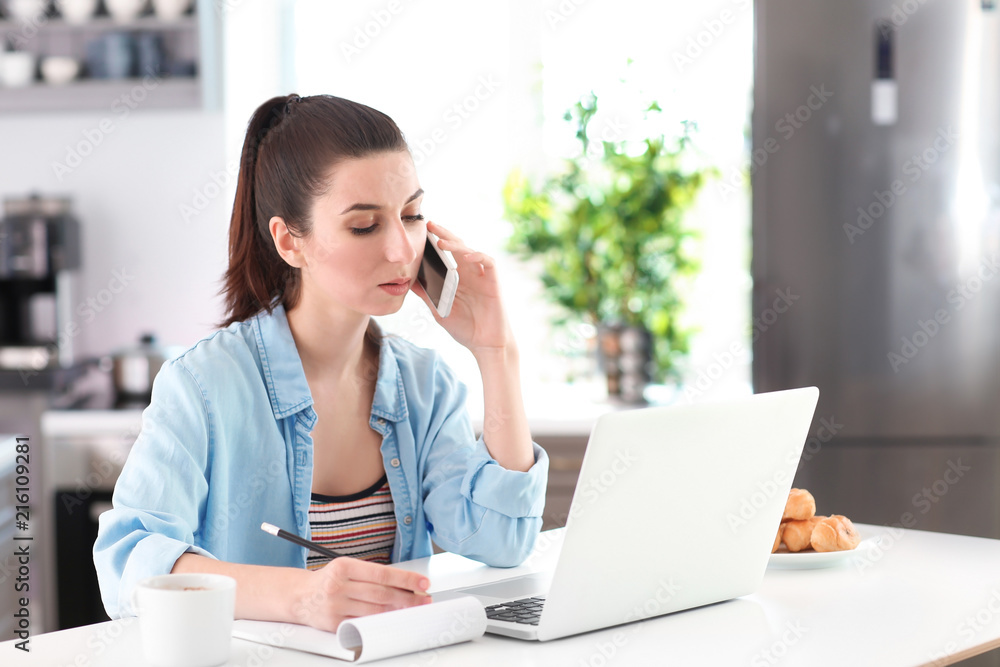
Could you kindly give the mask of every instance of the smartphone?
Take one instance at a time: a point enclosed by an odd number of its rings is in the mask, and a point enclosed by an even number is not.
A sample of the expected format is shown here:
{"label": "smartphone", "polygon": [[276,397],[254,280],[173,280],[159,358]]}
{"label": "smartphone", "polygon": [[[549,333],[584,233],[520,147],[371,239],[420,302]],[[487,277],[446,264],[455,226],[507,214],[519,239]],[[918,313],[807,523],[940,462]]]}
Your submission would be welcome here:
{"label": "smartphone", "polygon": [[456,261],[450,251],[440,249],[437,244],[439,238],[428,231],[423,257],[417,278],[440,316],[445,319],[450,313],[457,289],[459,278]]}

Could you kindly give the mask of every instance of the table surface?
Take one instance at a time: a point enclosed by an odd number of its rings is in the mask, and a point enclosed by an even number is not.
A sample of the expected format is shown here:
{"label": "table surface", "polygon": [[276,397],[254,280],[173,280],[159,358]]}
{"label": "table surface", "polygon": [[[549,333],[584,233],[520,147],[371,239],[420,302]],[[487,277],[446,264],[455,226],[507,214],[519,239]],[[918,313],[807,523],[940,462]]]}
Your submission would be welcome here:
{"label": "table surface", "polygon": [[[945,665],[1000,646],[1000,540],[858,524],[859,532],[875,546],[853,554],[832,568],[804,570],[768,570],[757,593],[734,600],[550,642],[529,642],[488,635],[471,642],[378,662],[387,667],[405,666],[591,666],[667,664],[690,665],[832,665]],[[60,666],[143,666],[137,620],[125,619],[30,637],[30,655],[15,649],[12,641],[0,643],[0,664]],[[552,568],[561,545],[562,529],[542,533],[531,557],[517,569],[493,569],[449,553],[400,565],[429,574],[433,592],[506,578],[519,573]],[[331,666],[331,659],[234,639],[230,666]]]}

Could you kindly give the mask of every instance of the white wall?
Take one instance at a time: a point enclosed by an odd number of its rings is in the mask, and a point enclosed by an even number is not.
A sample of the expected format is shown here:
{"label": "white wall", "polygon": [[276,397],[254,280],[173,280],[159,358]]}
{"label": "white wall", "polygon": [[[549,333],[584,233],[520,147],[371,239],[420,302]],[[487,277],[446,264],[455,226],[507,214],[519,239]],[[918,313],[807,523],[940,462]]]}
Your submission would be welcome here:
{"label": "white wall", "polygon": [[[197,111],[162,111],[138,109],[125,116],[112,112],[109,100],[108,112],[0,115],[0,198],[17,197],[36,191],[43,195],[67,195],[73,198],[75,212],[81,224],[82,259],[73,317],[80,329],[73,341],[77,356],[101,354],[134,341],[144,331],[154,331],[165,344],[190,344],[210,330],[221,314],[217,283],[225,267],[228,215],[231,204],[223,195],[203,201],[200,212],[192,206],[197,193],[212,194],[210,175],[224,165],[222,114]],[[181,205],[191,206],[195,215],[182,216]],[[55,169],[54,164],[75,165],[67,172]],[[115,279],[116,270],[125,277],[123,289]],[[89,152],[77,162],[67,156]]]}

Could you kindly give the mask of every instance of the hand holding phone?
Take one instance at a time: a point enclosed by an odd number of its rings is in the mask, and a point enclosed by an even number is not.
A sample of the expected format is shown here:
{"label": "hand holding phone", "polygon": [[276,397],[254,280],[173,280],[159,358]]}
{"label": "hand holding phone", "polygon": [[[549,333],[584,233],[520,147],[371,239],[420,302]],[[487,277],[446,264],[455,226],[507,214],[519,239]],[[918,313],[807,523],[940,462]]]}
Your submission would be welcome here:
{"label": "hand holding phone", "polygon": [[450,313],[457,289],[459,278],[456,261],[450,251],[439,249],[438,244],[439,237],[428,231],[423,257],[417,278],[441,318],[446,318]]}

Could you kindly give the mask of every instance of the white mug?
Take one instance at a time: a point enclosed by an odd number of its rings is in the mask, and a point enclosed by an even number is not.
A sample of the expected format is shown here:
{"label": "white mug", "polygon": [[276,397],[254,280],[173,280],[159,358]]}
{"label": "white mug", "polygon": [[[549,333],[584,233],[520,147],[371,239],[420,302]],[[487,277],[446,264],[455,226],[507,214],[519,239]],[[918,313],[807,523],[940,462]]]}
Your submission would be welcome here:
{"label": "white mug", "polygon": [[0,85],[7,87],[19,87],[26,86],[32,83],[35,77],[36,58],[33,53],[22,51],[0,52]]}
{"label": "white mug", "polygon": [[234,613],[236,581],[228,576],[211,574],[169,574],[146,578],[137,584],[132,597],[138,615],[144,655],[149,664],[159,667],[210,667],[223,664],[229,660]]}

